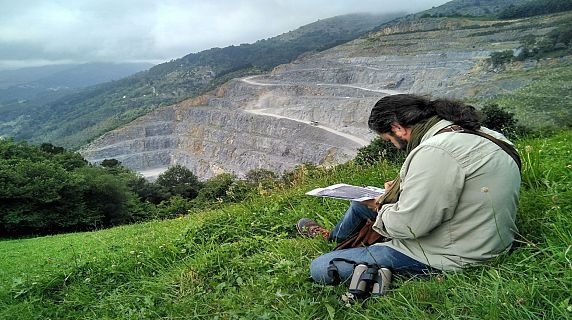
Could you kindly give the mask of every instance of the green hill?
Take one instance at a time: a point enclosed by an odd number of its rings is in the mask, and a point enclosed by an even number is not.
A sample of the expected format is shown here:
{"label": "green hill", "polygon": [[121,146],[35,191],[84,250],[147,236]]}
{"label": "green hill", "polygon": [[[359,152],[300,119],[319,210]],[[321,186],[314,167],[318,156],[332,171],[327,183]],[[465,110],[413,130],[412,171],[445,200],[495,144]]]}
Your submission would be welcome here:
{"label": "green hill", "polygon": [[319,286],[308,281],[308,267],[311,259],[333,247],[322,240],[298,238],[293,224],[301,217],[308,216],[330,226],[340,217],[347,205],[345,201],[321,199],[302,195],[308,189],[341,181],[358,184],[380,184],[396,175],[397,167],[381,162],[366,167],[349,163],[330,170],[316,169],[298,170],[294,186],[250,201],[175,219],[134,225],[87,233],[78,233],[30,239],[0,241],[0,319],[152,319],[164,318],[235,319],[418,319],[423,318],[522,319],[565,319],[572,315],[570,292],[572,285],[572,267],[570,263],[570,245],[572,241],[572,171],[569,142],[572,138],[572,130],[546,136],[519,140],[517,144],[523,155],[523,185],[518,219],[519,235],[513,251],[483,266],[473,268],[461,273],[449,273],[422,280],[405,278],[397,278],[387,296],[368,300],[365,305],[346,305],[339,300],[346,287]]}

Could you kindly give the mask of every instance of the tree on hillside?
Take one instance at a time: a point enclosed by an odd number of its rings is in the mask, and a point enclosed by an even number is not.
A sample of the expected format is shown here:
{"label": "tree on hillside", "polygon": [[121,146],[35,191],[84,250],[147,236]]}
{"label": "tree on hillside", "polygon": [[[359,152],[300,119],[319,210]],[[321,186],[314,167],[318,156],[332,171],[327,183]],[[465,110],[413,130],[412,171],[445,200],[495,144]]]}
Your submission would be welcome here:
{"label": "tree on hillside", "polygon": [[100,164],[102,167],[109,168],[117,167],[122,165],[120,161],[115,159],[104,159]]}
{"label": "tree on hillside", "polygon": [[228,173],[224,173],[214,177],[210,179],[205,182],[200,190],[196,200],[205,202],[212,201],[228,201],[227,192],[230,188],[232,184],[236,181],[236,177],[233,175]]}
{"label": "tree on hillside", "polygon": [[481,110],[483,117],[482,124],[486,127],[493,130],[500,132],[509,137],[513,136],[520,131],[525,130],[517,125],[517,120],[514,116],[514,114],[501,108],[498,104],[490,104],[485,106]]}
{"label": "tree on hillside", "polygon": [[130,187],[128,183],[136,174],[124,168],[115,172],[101,167],[90,166],[79,154],[48,145],[38,146],[30,145],[24,142],[15,143],[11,140],[0,140],[0,233],[12,235],[41,234],[85,230],[142,220],[148,218],[149,213],[143,211],[143,207]]}
{"label": "tree on hillside", "polygon": [[104,171],[104,169],[96,167],[87,167],[79,170],[78,173],[83,177],[82,188],[83,200],[85,204],[85,212],[95,214],[99,216],[101,225],[107,226],[128,223],[133,221],[132,214],[137,211],[137,200],[136,196],[129,188],[126,182],[118,177]]}
{"label": "tree on hillside", "polygon": [[176,165],[171,167],[160,175],[157,179],[155,183],[166,188],[172,195],[180,195],[192,199],[196,197],[201,188],[201,184],[195,174],[187,168],[181,165]]}
{"label": "tree on hillside", "polygon": [[0,190],[0,216],[1,228],[7,233],[18,233],[53,232],[74,224],[71,220],[81,220],[71,215],[82,215],[82,209],[80,203],[81,195],[70,191],[75,189],[81,184],[78,176],[65,170],[60,166],[48,160],[35,161],[19,158],[11,159],[0,159],[0,182],[2,186]]}
{"label": "tree on hillside", "polygon": [[144,202],[148,202],[154,204],[158,204],[165,200],[169,199],[170,195],[169,191],[164,187],[156,183],[151,182],[147,181],[144,177],[135,175],[133,175],[126,179],[129,187],[138,195],[140,200]]}
{"label": "tree on hillside", "polygon": [[41,150],[47,153],[54,154],[58,154],[66,152],[64,151],[66,150],[62,147],[57,147],[50,143],[42,143],[40,146],[40,150]]}

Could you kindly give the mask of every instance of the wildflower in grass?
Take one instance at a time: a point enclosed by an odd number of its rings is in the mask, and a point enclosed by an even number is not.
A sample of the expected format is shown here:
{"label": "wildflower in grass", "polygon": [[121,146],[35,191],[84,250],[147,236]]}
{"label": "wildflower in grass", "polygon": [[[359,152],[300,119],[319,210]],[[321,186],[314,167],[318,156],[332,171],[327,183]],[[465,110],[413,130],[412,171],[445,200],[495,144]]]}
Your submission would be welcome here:
{"label": "wildflower in grass", "polygon": [[533,151],[533,147],[531,145],[527,145],[526,147],[525,145],[525,152],[527,153],[531,153]]}

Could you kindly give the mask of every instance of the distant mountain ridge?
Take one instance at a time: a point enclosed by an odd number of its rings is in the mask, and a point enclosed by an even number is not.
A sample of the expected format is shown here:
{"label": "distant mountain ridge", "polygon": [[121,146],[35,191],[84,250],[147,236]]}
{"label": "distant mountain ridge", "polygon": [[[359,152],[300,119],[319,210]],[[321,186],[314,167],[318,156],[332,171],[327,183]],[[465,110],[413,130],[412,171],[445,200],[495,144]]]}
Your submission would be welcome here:
{"label": "distant mountain ridge", "polygon": [[161,64],[139,74],[109,83],[102,84],[46,104],[34,104],[25,109],[19,108],[0,116],[0,135],[9,136],[34,142],[49,142],[67,147],[76,148],[108,131],[120,126],[163,105],[168,105],[197,95],[213,88],[235,77],[250,74],[256,74],[280,64],[290,62],[301,54],[311,51],[322,50],[353,39],[402,14],[353,14],[320,20],[287,33],[251,44],[210,49]]}
{"label": "distant mountain ridge", "polygon": [[87,63],[85,64],[70,64],[39,67],[33,67],[14,70],[8,70],[0,71],[0,102],[6,102],[15,99],[29,99],[46,91],[58,91],[82,88],[123,78],[144,70],[151,68],[154,64],[144,63]]}
{"label": "distant mountain ridge", "polygon": [[70,65],[60,65],[50,65],[38,67],[33,67],[13,69],[0,70],[0,89],[5,89],[17,85],[25,83],[32,82],[45,77],[48,77],[53,74],[68,69]]}

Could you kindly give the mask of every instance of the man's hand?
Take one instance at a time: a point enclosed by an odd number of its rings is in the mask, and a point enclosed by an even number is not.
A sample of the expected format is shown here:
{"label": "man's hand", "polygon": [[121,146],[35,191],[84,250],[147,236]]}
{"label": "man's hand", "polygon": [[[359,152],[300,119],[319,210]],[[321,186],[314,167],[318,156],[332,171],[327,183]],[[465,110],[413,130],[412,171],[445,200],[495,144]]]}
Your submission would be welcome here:
{"label": "man's hand", "polygon": [[375,212],[377,212],[377,206],[375,198],[370,200],[365,200],[360,202],[365,205],[371,210]]}
{"label": "man's hand", "polygon": [[394,184],[394,180],[390,180],[392,181],[387,181],[384,183],[384,187],[386,191],[390,189],[393,185]]}

